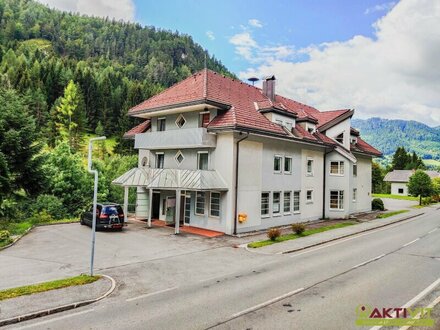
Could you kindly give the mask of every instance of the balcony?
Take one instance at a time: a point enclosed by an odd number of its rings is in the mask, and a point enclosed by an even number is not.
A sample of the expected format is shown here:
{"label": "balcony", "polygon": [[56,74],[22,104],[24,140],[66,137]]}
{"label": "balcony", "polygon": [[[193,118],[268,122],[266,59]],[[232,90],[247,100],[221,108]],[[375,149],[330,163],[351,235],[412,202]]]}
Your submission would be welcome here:
{"label": "balcony", "polygon": [[151,150],[160,149],[210,148],[214,148],[216,145],[216,135],[214,134],[208,133],[206,128],[190,128],[186,129],[179,129],[164,131],[151,132],[136,134],[135,139],[135,149],[147,149]]}

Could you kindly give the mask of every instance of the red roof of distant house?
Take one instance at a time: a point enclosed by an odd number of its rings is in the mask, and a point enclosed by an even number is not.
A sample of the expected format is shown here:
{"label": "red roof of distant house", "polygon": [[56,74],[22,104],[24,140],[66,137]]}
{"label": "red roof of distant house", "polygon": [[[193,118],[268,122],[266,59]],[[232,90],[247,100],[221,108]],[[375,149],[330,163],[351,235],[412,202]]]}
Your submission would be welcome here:
{"label": "red roof of distant house", "polygon": [[143,133],[147,131],[150,128],[151,124],[150,120],[148,119],[138,125],[134,127],[128,131],[122,136],[125,138],[131,138],[135,136],[135,134]]}
{"label": "red roof of distant house", "polygon": [[[214,129],[229,128],[245,128],[262,131],[278,135],[289,136],[288,132],[281,126],[270,121],[261,111],[275,109],[297,117],[298,121],[305,120],[316,123],[318,129],[325,124],[327,128],[352,115],[353,111],[348,109],[328,111],[321,112],[315,108],[276,94],[274,102],[264,95],[261,89],[206,69],[204,69],[143,102],[129,110],[129,115],[138,116],[142,113],[164,108],[184,106],[196,103],[214,103],[220,106],[217,116],[209,123],[208,128]],[[292,131],[294,135],[317,143],[334,144],[336,142],[319,132],[312,134],[297,124]],[[379,151],[361,140],[356,146],[359,152],[366,152],[373,155],[380,155]],[[125,134],[133,136],[138,130],[143,129],[142,123]]]}

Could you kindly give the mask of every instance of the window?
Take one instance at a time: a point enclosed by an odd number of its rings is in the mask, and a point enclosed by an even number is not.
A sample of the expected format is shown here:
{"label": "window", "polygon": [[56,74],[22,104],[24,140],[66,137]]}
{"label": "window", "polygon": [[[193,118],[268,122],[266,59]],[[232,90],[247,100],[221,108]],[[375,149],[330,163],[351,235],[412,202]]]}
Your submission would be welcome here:
{"label": "window", "polygon": [[200,215],[205,215],[205,192],[196,191],[196,201],[195,210],[195,214]]}
{"label": "window", "polygon": [[274,158],[274,172],[279,173],[281,172],[282,160],[283,157],[281,156],[275,155]]}
{"label": "window", "polygon": [[186,121],[183,115],[181,113],[177,118],[175,124],[176,122],[176,125],[180,128],[181,128],[185,125]]}
{"label": "window", "polygon": [[403,194],[404,193],[404,189],[402,188],[398,188],[398,194]]}
{"label": "window", "polygon": [[335,191],[330,191],[330,209],[333,210],[343,210],[344,205],[344,191],[334,190]]}
{"label": "window", "polygon": [[357,164],[353,164],[353,176],[357,176]]}
{"label": "window", "polygon": [[277,124],[281,126],[283,126],[283,121],[278,119],[275,120],[276,124]]}
{"label": "window", "polygon": [[196,167],[200,170],[208,170],[208,152],[198,152],[198,167]]}
{"label": "window", "polygon": [[284,160],[284,172],[287,174],[291,174],[292,172],[292,157],[285,157]]}
{"label": "window", "polygon": [[199,127],[205,127],[209,124],[210,118],[210,113],[208,112],[203,112],[199,114]]}
{"label": "window", "polygon": [[343,144],[344,140],[344,133],[343,133],[339,134],[339,135],[335,137],[335,139],[338,143]]}
{"label": "window", "polygon": [[313,203],[313,190],[307,190],[306,193],[306,202],[309,203]]}
{"label": "window", "polygon": [[281,193],[279,192],[273,192],[273,199],[272,204],[273,206],[272,211],[274,215],[276,215],[280,214],[281,208],[280,197]]}
{"label": "window", "polygon": [[288,192],[284,192],[284,201],[283,205],[284,213],[286,214],[290,214],[291,212],[291,193],[290,191]]}
{"label": "window", "polygon": [[268,216],[269,214],[269,193],[267,192],[263,192],[261,195],[261,215],[264,216]]}
{"label": "window", "polygon": [[141,162],[141,166],[144,167],[148,166],[148,157],[143,157]]}
{"label": "window", "polygon": [[166,127],[166,118],[158,118],[157,121],[157,131],[165,131]]}
{"label": "window", "polygon": [[293,212],[295,213],[299,213],[300,211],[300,191],[296,191],[294,192],[293,201]]}
{"label": "window", "polygon": [[353,202],[356,202],[357,198],[357,188],[354,188],[353,191]]}
{"label": "window", "polygon": [[313,159],[307,159],[307,175],[312,176],[313,174]]}
{"label": "window", "polygon": [[164,168],[164,153],[156,153],[156,168]]}
{"label": "window", "polygon": [[211,192],[210,195],[210,216],[215,217],[219,217],[220,215],[220,193],[218,192]]}
{"label": "window", "polygon": [[343,175],[344,173],[344,162],[342,161],[332,161],[330,164],[330,174],[337,175]]}
{"label": "window", "polygon": [[181,151],[180,150],[176,153],[175,158],[174,156],[176,162],[179,167],[184,160],[184,157]]}

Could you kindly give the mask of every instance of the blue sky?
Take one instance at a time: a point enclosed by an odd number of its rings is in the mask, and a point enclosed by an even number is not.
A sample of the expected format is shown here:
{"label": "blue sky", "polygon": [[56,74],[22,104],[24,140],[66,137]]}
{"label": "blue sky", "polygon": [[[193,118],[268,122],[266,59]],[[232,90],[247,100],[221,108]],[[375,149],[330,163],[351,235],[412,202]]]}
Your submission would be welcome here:
{"label": "blue sky", "polygon": [[[159,1],[146,1],[136,0],[135,20],[144,25],[150,25],[161,28],[188,34],[197,42],[223,62],[230,70],[237,73],[248,68],[248,61],[235,54],[234,47],[229,41],[232,36],[246,29],[254,30],[254,39],[259,43],[270,46],[287,45],[297,48],[302,48],[312,44],[318,44],[331,41],[345,41],[358,34],[373,37],[374,29],[372,25],[377,19],[385,14],[389,8],[383,1],[324,0],[318,1],[282,1],[278,0],[272,1],[263,0],[241,1],[196,0],[178,1],[163,0]],[[249,20],[253,20],[254,25],[249,24]]]}
{"label": "blue sky", "polygon": [[63,10],[137,22],[141,24],[192,35],[193,39],[217,58],[241,79],[245,80],[251,76],[261,77],[274,74],[277,79],[277,93],[316,107],[321,110],[354,108],[356,118],[382,117],[422,121],[431,126],[440,126],[440,22],[440,0],[227,0],[42,0],[37,0]]}

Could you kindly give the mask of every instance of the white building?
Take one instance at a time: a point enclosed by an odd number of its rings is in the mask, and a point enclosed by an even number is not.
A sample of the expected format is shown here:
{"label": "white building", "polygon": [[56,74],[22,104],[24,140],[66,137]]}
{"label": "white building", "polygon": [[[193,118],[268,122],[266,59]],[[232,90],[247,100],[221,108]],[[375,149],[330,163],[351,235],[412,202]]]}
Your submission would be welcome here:
{"label": "white building", "polygon": [[351,121],[354,111],[350,109],[321,112],[314,108],[275,94],[275,76],[266,78],[261,89],[207,70],[203,70],[132,108],[128,115],[146,120],[125,134],[126,138],[134,138],[135,148],[139,150],[139,165],[113,182],[126,187],[136,187],[138,192],[137,217],[162,220],[175,224],[177,233],[180,224],[219,231],[229,234],[245,232],[293,223],[328,218],[339,218],[371,209],[371,159],[382,154],[361,139],[358,132],[351,127]]}
{"label": "white building", "polygon": [[[410,177],[414,174],[415,170],[394,170],[394,171],[387,173],[383,180],[391,183],[391,194],[409,196],[407,185]],[[431,179],[435,178],[440,176],[440,173],[436,171],[425,171],[425,173],[429,175]]]}

